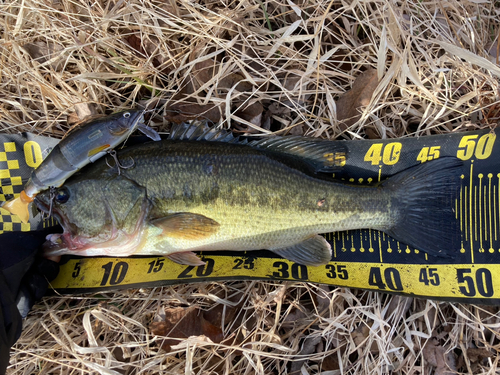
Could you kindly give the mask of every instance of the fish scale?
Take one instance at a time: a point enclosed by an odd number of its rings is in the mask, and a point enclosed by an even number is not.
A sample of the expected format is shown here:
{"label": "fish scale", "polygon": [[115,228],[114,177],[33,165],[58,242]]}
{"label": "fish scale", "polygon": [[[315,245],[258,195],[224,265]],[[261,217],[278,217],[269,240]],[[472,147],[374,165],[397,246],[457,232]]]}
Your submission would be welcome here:
{"label": "fish scale", "polygon": [[[168,244],[158,253],[168,253],[180,249],[200,250],[234,248],[252,250],[258,246],[268,248],[295,243],[313,234],[348,229],[358,226],[360,222],[372,227],[383,227],[387,222],[387,215],[377,214],[382,211],[376,207],[389,204],[382,191],[376,192],[382,196],[374,201],[372,189],[361,189],[320,180],[293,169],[259,152],[249,152],[248,148],[236,145],[195,142],[165,142],[169,146],[153,145],[153,157],[134,156],[136,167],[124,173],[126,177],[147,188],[149,198],[156,203],[151,212],[151,218],[163,217],[166,213],[189,212],[212,218],[220,224],[220,230],[209,238],[193,241],[178,239],[167,240]],[[217,172],[207,173],[206,168],[207,158]],[[189,186],[191,193],[186,197],[184,186]],[[318,200],[327,200],[322,206],[318,208]],[[132,151],[122,156],[127,157]],[[151,238],[152,247],[155,241]]]}

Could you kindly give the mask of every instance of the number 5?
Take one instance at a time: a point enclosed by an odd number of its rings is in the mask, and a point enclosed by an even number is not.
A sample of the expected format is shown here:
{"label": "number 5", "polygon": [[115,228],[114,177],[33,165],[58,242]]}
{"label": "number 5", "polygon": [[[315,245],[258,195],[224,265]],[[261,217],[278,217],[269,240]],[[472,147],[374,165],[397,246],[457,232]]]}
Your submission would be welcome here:
{"label": "number 5", "polygon": [[478,137],[477,133],[476,135],[469,135],[463,136],[460,142],[458,147],[461,148],[465,148],[464,150],[460,149],[457,152],[457,158],[461,159],[462,160],[467,160],[471,158],[473,156],[474,150],[476,143],[474,140]]}

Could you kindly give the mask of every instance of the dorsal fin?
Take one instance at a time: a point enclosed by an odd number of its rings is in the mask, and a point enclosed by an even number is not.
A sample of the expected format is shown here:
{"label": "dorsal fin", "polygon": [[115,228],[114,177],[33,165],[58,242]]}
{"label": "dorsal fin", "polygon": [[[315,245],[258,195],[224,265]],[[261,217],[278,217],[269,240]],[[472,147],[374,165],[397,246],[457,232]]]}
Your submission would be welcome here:
{"label": "dorsal fin", "polygon": [[184,123],[174,125],[168,139],[175,140],[210,141],[245,144],[257,149],[266,150],[276,154],[295,157],[306,163],[312,171],[316,173],[320,172],[331,173],[338,170],[344,166],[346,162],[347,148],[338,142],[334,142],[322,139],[296,136],[273,136],[257,140],[250,141],[236,137],[228,130],[211,127],[206,123],[199,125]]}
{"label": "dorsal fin", "polygon": [[182,140],[205,141],[211,141],[231,143],[247,143],[247,140],[243,141],[233,135],[230,131],[223,129],[218,129],[214,127],[210,127],[206,121],[205,123],[198,125],[186,123],[177,124],[172,127],[170,134],[169,139],[174,140]]}
{"label": "dorsal fin", "polygon": [[274,152],[289,155],[300,158],[312,168],[314,172],[320,172],[331,173],[343,167],[346,162],[347,152],[347,148],[339,142],[333,142],[325,139],[294,136],[275,136],[249,142],[250,146],[255,148],[264,149]]}

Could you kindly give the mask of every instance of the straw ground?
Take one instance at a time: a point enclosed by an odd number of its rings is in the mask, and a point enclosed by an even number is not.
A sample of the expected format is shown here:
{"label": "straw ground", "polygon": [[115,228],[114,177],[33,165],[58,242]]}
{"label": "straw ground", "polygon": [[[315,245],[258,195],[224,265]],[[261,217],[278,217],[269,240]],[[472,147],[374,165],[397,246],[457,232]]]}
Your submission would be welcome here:
{"label": "straw ground", "polygon": [[[70,128],[88,116],[136,106],[149,109],[148,122],[159,131],[167,132],[172,122],[205,118],[242,134],[297,134],[334,139],[409,137],[496,127],[500,113],[499,88],[499,2],[485,0],[463,1],[314,1],[303,0],[179,1],[125,0],[111,1],[57,0],[19,0],[0,4],[1,52],[0,131],[11,133],[25,131],[62,138]],[[13,349],[9,374],[158,374],[291,374],[390,373],[417,374],[458,372],[497,373],[500,317],[496,308],[434,302],[342,288],[329,288],[303,283],[247,282],[220,282],[45,299],[28,316],[21,339]],[[169,353],[160,348],[162,338],[150,334],[149,326],[173,308],[195,306],[221,327],[227,340],[217,344],[199,336],[175,344]],[[371,68],[375,71],[364,86],[374,90],[356,89],[354,99],[363,109],[338,106],[341,96],[353,87],[354,79]]]}

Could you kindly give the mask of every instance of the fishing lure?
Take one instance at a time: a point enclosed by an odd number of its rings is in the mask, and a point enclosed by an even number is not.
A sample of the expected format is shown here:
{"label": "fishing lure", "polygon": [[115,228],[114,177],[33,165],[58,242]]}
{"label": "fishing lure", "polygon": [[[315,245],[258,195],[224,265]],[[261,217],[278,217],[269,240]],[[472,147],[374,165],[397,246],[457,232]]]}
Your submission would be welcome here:
{"label": "fishing lure", "polygon": [[29,218],[28,206],[37,194],[47,189],[60,187],[69,177],[86,165],[97,160],[123,142],[131,133],[137,129],[155,141],[160,140],[160,136],[152,129],[143,124],[143,110],[127,110],[87,122],[83,124],[72,132],[58,144],[52,150],[39,166],[34,170],[19,197],[6,202],[2,207],[11,213],[18,215],[23,222],[27,222]]}

